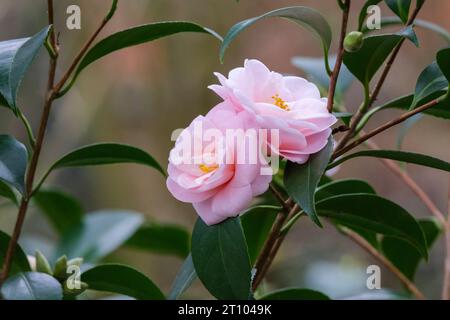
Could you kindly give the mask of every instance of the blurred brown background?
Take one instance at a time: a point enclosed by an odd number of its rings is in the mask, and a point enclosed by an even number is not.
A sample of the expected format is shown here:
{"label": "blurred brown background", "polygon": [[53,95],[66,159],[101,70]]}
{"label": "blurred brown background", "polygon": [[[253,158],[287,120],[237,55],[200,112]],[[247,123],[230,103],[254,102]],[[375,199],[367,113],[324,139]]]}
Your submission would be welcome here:
{"label": "blurred brown background", "polygon": [[[258,58],[278,72],[302,75],[291,64],[290,59],[295,55],[320,56],[322,52],[319,42],[308,32],[291,23],[276,18],[259,23],[239,36],[228,51],[223,65],[219,64],[218,53],[219,43],[211,37],[199,34],[181,34],[114,53],[92,65],[82,73],[72,91],[55,105],[40,166],[41,171],[60,155],[76,147],[95,142],[112,141],[136,145],[148,151],[165,167],[171,146],[170,135],[174,129],[184,127],[198,114],[206,113],[219,100],[206,86],[215,82],[214,71],[225,73],[232,68],[242,65],[245,58]],[[366,267],[374,262],[354,244],[341,236],[329,225],[320,230],[303,218],[286,241],[268,278],[267,287],[295,286],[316,288],[334,297],[341,297],[365,291]],[[165,182],[157,172],[134,164],[57,172],[49,182],[78,197],[88,211],[104,208],[123,208],[136,210],[157,221],[181,224],[191,229],[196,216],[191,206],[176,201],[165,188]],[[233,0],[121,0],[116,14],[101,36],[135,25],[166,20],[190,20],[211,28],[224,35],[235,22],[284,6],[297,5],[311,6],[322,12],[331,25],[336,39],[340,24],[340,13],[335,0],[242,0],[238,3]],[[56,5],[56,29],[60,32],[61,54],[58,75],[62,72],[108,10],[110,0],[57,0]],[[418,74],[433,60],[435,51],[447,44],[432,32],[417,29],[422,48],[416,49],[408,42],[403,48],[380,96],[379,103],[413,91]],[[361,159],[349,162],[338,172],[337,177],[357,177],[369,180],[380,194],[398,202],[416,216],[428,216],[428,211],[402,183],[376,160]],[[46,0],[2,0],[0,4],[0,40],[33,35],[46,24]],[[403,148],[450,160],[449,136],[450,122],[425,116],[409,133]],[[122,249],[108,259],[130,263],[149,275],[166,293],[182,261],[176,258]],[[20,92],[20,106],[36,128],[41,107],[46,78],[47,58],[43,52],[28,74]],[[447,211],[448,174],[430,169],[411,166],[408,170],[443,211]],[[430,297],[439,297],[443,265],[443,246],[440,240],[432,252],[429,264],[420,266],[418,285]],[[450,30],[450,2],[445,0],[428,0],[420,16]],[[51,243],[55,236],[47,223],[38,212],[31,211],[27,221],[23,243],[31,234]],[[19,122],[6,109],[0,109],[0,127],[2,133],[12,133],[24,141],[26,136]],[[70,31],[65,28],[66,8],[71,4],[80,5],[82,15],[82,29]],[[0,210],[0,229],[11,232],[15,217],[15,210],[5,207]],[[360,85],[355,82],[346,97],[347,109],[355,110],[362,98]],[[375,139],[384,148],[394,148],[399,128],[384,133]],[[397,281],[387,270],[382,273],[382,287],[401,289]],[[354,0],[350,30],[356,28],[357,16],[364,1]],[[397,111],[380,113],[368,126],[373,127],[393,117]],[[210,297],[198,283],[185,297],[196,298]],[[383,15],[393,14],[383,6]]]}

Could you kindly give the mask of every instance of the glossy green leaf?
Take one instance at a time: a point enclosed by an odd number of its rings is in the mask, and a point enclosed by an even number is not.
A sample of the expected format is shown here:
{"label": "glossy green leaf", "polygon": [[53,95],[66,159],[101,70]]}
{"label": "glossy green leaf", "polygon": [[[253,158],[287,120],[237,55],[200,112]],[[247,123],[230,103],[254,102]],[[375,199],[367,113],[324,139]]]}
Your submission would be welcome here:
{"label": "glossy green leaf", "polygon": [[[413,280],[419,264],[422,260],[421,255],[407,242],[400,239],[389,237],[384,237],[381,242],[382,251],[387,258],[406,276],[411,280]],[[442,227],[435,220],[430,219],[418,221],[425,235],[428,248],[429,251],[442,231]]]}
{"label": "glossy green leaf", "polygon": [[372,186],[367,182],[362,180],[350,179],[346,179],[342,180],[336,180],[324,185],[317,188],[315,196],[315,201],[317,202],[327,198],[339,195],[346,194],[362,193],[371,194],[376,194],[376,193]]}
{"label": "glossy green leaf", "polygon": [[346,194],[325,199],[317,203],[316,207],[319,216],[328,218],[337,224],[352,229],[353,227],[405,240],[413,246],[423,257],[428,258],[427,245],[423,232],[417,221],[403,208],[391,201],[373,194]]}
{"label": "glossy green leaf", "polygon": [[82,281],[88,284],[90,290],[102,291],[116,293],[132,297],[139,300],[164,300],[165,298],[163,294],[157,286],[147,277],[142,273],[128,266],[117,264],[104,264],[92,268],[86,271],[81,274],[81,281]]}
{"label": "glossy green leaf", "polygon": [[83,257],[86,262],[95,262],[106,256],[126,242],[138,229],[141,225],[143,221],[142,215],[138,213],[129,211],[106,210],[86,214],[81,225],[77,225],[63,235],[54,256],[55,259],[65,254],[69,257]]}
{"label": "glossy green leaf", "polygon": [[197,277],[191,254],[189,254],[182,265],[176,276],[169,294],[167,298],[169,300],[176,300],[190,287],[192,283]]}
{"label": "glossy green leaf", "polygon": [[84,69],[92,63],[105,56],[113,52],[126,48],[145,43],[178,33],[191,32],[209,34],[221,40],[220,36],[212,30],[191,22],[177,21],[169,21],[165,22],[159,22],[133,27],[113,34],[100,41],[89,50],[81,61],[69,85],[63,90],[63,95],[71,87],[80,73]]}
{"label": "glossy green leaf", "polygon": [[248,209],[241,216],[242,225],[247,242],[250,259],[253,266],[259,254],[275,220],[277,213],[280,212],[281,208],[276,206],[262,205]]}
{"label": "glossy green leaf", "polygon": [[[308,79],[318,85],[326,91],[328,90],[330,79],[323,62],[325,58],[303,57],[298,56],[291,59],[293,65],[303,71],[306,75]],[[349,71],[345,65],[342,65],[337,84],[336,88],[336,92],[339,96],[343,94],[348,90],[354,79],[353,75]],[[330,67],[334,68],[336,58],[336,54],[329,57],[330,63]]]}
{"label": "glossy green leaf", "polygon": [[6,300],[61,300],[63,295],[61,284],[54,278],[44,273],[32,272],[26,272],[24,273],[19,273],[7,279],[2,286],[0,290],[1,295]]}
{"label": "glossy green leaf", "polygon": [[399,43],[403,38],[407,38],[414,42],[416,39],[415,34],[411,26],[395,34],[386,34],[370,36],[366,37],[363,45],[361,49],[355,52],[345,52],[343,60],[349,70],[363,85],[367,86],[376,73],[390,55],[392,51]]}
{"label": "glossy green leaf", "polygon": [[447,49],[440,50],[437,54],[436,59],[437,63],[445,77],[446,77],[447,81],[450,81],[450,48],[445,48]]}
{"label": "glossy green leaf", "polygon": [[299,6],[292,7],[288,7],[274,10],[257,17],[251,18],[240,22],[231,27],[224,39],[221,46],[220,53],[220,58],[223,62],[225,51],[238,34],[260,20],[271,17],[278,17],[287,19],[303,26],[312,31],[319,36],[322,42],[325,57],[328,57],[328,52],[331,44],[332,36],[331,28],[323,16],[315,10],[311,8]]}
{"label": "glossy green leaf", "polygon": [[27,150],[24,145],[9,135],[0,135],[0,180],[17,189],[21,193],[23,194],[25,187],[25,175],[28,158]]}
{"label": "glossy green leaf", "polygon": [[[418,27],[435,32],[435,33],[443,38],[446,42],[450,43],[450,33],[444,28],[434,23],[427,21],[419,19],[415,19],[414,24],[415,27]],[[397,17],[383,17],[381,20],[381,28],[390,26],[403,25],[403,22]],[[365,27],[363,30],[364,33],[368,33],[376,30],[372,30]]]}
{"label": "glossy green leaf", "polygon": [[133,163],[145,165],[154,168],[165,175],[164,171],[158,162],[150,155],[146,152],[138,148],[127,145],[112,143],[100,143],[82,147],[67,154],[57,161],[50,169],[47,174],[53,170],[62,168],[73,167],[91,166],[112,164],[125,163]]}
{"label": "glossy green leaf", "polygon": [[324,294],[320,292],[313,290],[309,289],[293,288],[286,288],[288,289],[283,289],[275,291],[263,296],[257,300],[330,300],[330,298]]}
{"label": "glossy green leaf", "polygon": [[83,224],[83,219],[84,211],[77,199],[65,193],[54,190],[41,190],[32,197],[34,202],[50,221],[60,235],[63,235],[74,227]]}
{"label": "glossy green leaf", "polygon": [[[11,266],[10,275],[13,275],[20,272],[24,272],[31,271],[31,269],[26,255],[20,246],[17,246],[12,260]],[[10,240],[11,240],[10,236],[0,230],[0,265],[3,265],[4,260]]]}
{"label": "glossy green leaf", "polygon": [[434,62],[426,68],[420,75],[417,82],[414,95],[414,99],[410,108],[410,109],[414,109],[418,106],[420,102],[429,97],[448,88],[449,84],[446,78],[440,69],[437,63]]}
{"label": "glossy green leaf", "polygon": [[285,170],[284,183],[288,193],[317,225],[322,226],[317,216],[315,208],[315,191],[321,178],[325,172],[333,151],[333,143],[331,137],[326,146],[319,152],[311,156],[309,160],[304,164],[299,164],[288,162]]}
{"label": "glossy green leaf", "polygon": [[334,167],[350,159],[358,157],[371,157],[388,159],[405,162],[413,164],[420,165],[436,169],[445,171],[450,172],[450,163],[444,161],[430,156],[416,153],[400,151],[396,150],[362,150],[354,153],[343,157],[338,159],[330,165],[330,168]]}
{"label": "glossy green leaf", "polygon": [[219,224],[208,226],[199,218],[195,225],[192,236],[192,257],[196,272],[199,278],[208,291],[214,296],[219,299],[245,300],[249,298],[251,290],[251,267],[245,238],[239,216],[225,220]]}
{"label": "glossy green leaf", "polygon": [[174,225],[165,225],[153,223],[146,223],[138,229],[134,235],[127,241],[126,245],[136,248],[152,252],[163,254],[173,254],[178,256],[184,258],[190,253],[190,233],[182,227]]}
{"label": "glossy green leaf", "polygon": [[11,186],[1,180],[0,181],[0,197],[2,197],[6,198],[10,200],[15,204],[17,205],[18,203],[18,201],[15,193]]}
{"label": "glossy green leaf", "polygon": [[411,0],[385,0],[385,2],[390,9],[401,19],[404,24],[406,24],[408,20],[409,16],[409,12],[411,4]]}
{"label": "glossy green leaf", "polygon": [[358,22],[358,30],[362,30],[366,19],[368,14],[368,8],[373,5],[377,5],[383,0],[367,0],[364,4],[360,12]]}
{"label": "glossy green leaf", "polygon": [[0,93],[4,98],[4,102],[6,101],[8,106],[15,111],[17,107],[16,99],[18,90],[21,82],[26,72],[42,46],[48,34],[50,27],[48,26],[32,37],[5,41],[0,42]]}

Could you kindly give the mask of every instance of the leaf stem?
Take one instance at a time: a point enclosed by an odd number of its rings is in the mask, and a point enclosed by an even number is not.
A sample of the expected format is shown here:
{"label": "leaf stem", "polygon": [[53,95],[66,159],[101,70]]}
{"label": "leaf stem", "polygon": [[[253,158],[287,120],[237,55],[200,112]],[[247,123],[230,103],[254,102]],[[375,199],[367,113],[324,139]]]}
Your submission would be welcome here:
{"label": "leaf stem", "polygon": [[33,150],[35,149],[36,141],[32,128],[28,120],[20,109],[18,107],[18,115],[24,126],[26,130],[28,138],[30,145]]}
{"label": "leaf stem", "polygon": [[[341,30],[340,38],[339,43],[339,47],[334,69],[331,74],[327,106],[328,111],[331,113],[333,109],[335,92],[342,63],[345,50],[344,49],[344,40],[346,35],[349,15],[351,0],[345,0],[342,7],[343,11]],[[343,4],[339,0],[338,3]]]}
{"label": "leaf stem", "polygon": [[387,268],[396,275],[396,276],[408,289],[417,299],[424,300],[425,298],[424,294],[394,265],[384,256],[373,247],[363,238],[359,235],[351,230],[346,228],[342,228],[341,231],[352,240],[358,244],[359,246],[378,260]]}

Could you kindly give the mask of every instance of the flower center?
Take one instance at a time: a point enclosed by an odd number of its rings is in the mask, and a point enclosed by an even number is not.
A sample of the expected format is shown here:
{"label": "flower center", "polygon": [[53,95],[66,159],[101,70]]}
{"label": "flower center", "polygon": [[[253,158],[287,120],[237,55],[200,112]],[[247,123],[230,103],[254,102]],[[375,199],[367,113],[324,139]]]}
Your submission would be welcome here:
{"label": "flower center", "polygon": [[286,102],[281,98],[280,98],[279,94],[275,94],[272,98],[274,101],[274,105],[284,110],[289,111],[289,108]]}
{"label": "flower center", "polygon": [[215,170],[220,166],[216,164],[212,165],[209,165],[201,164],[200,163],[199,168],[203,173],[207,173],[206,174],[211,172]]}

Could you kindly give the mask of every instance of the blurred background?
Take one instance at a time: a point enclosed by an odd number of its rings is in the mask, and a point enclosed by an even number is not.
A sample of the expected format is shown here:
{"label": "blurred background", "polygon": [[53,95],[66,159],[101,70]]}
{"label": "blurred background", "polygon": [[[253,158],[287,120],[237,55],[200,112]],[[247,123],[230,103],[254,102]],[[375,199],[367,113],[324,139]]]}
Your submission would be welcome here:
{"label": "blurred background", "polygon": [[[165,168],[172,143],[170,138],[173,130],[187,126],[194,117],[205,113],[220,100],[206,87],[216,82],[213,72],[218,71],[225,74],[231,69],[242,65],[245,58],[256,58],[278,72],[302,75],[291,63],[292,56],[321,56],[322,50],[318,41],[308,32],[294,24],[277,19],[260,22],[240,35],[228,50],[224,64],[220,64],[218,57],[219,42],[210,36],[198,34],[181,34],[114,53],[92,65],[82,73],[72,91],[55,104],[40,165],[40,172],[61,155],[77,147],[96,142],[117,142],[135,145],[149,151]],[[267,278],[265,286],[270,289],[292,286],[315,288],[335,298],[361,293],[365,290],[367,266],[376,262],[352,242],[338,234],[332,226],[326,224],[325,229],[316,228],[308,219],[302,219],[288,236]],[[137,165],[121,165],[92,168],[63,170],[51,176],[48,184],[60,187],[80,200],[87,212],[103,208],[119,208],[136,210],[159,222],[180,224],[191,230],[197,216],[191,206],[177,201],[167,191],[164,180],[156,171]],[[189,20],[211,28],[223,35],[237,22],[283,6],[300,5],[310,6],[320,11],[331,24],[336,39],[340,25],[340,10],[334,0],[242,0],[238,3],[233,0],[133,0],[120,2],[118,11],[101,36],[141,24],[165,20]],[[110,0],[57,0],[56,4],[56,29],[60,33],[61,55],[58,71],[60,75],[109,9]],[[378,103],[412,92],[419,73],[434,60],[434,52],[447,44],[432,32],[417,29],[421,45],[419,49],[406,42],[380,96]],[[335,177],[356,177],[368,180],[380,194],[399,203],[417,217],[429,216],[429,212],[408,188],[378,161],[362,158],[345,163]],[[0,40],[31,36],[46,25],[46,0],[5,0],[0,2]],[[425,116],[409,133],[404,144],[405,150],[428,154],[450,161],[449,137],[450,122]],[[181,263],[181,259],[128,249],[120,249],[106,260],[129,263],[145,273],[167,293]],[[38,122],[46,83],[47,59],[43,51],[27,76],[21,89],[19,104],[36,129]],[[448,173],[411,165],[407,170],[424,189],[442,211],[447,212]],[[438,298],[441,290],[444,250],[442,237],[432,251],[429,262],[420,266],[416,282],[428,297]],[[36,243],[52,243],[56,236],[43,216],[31,208],[20,243],[32,253]],[[427,2],[419,17],[450,29],[450,1],[432,0]],[[25,142],[26,136],[21,125],[8,110],[0,108],[0,133],[10,133]],[[82,17],[81,30],[69,30],[65,27],[66,9],[71,4],[80,5]],[[1,206],[0,211],[0,229],[11,233],[16,215],[14,208]],[[353,111],[360,103],[363,94],[359,83],[355,82],[345,97],[346,107]],[[395,148],[398,127],[376,137],[376,143],[385,148]],[[401,285],[386,269],[382,271],[382,287],[402,290]],[[368,125],[372,128],[392,118],[399,111],[386,111],[376,116]],[[186,298],[211,298],[197,281],[193,288],[186,293]],[[359,11],[364,1],[354,0],[349,30],[355,29]],[[383,4],[383,15],[393,15]],[[334,41],[332,52],[337,49]]]}

